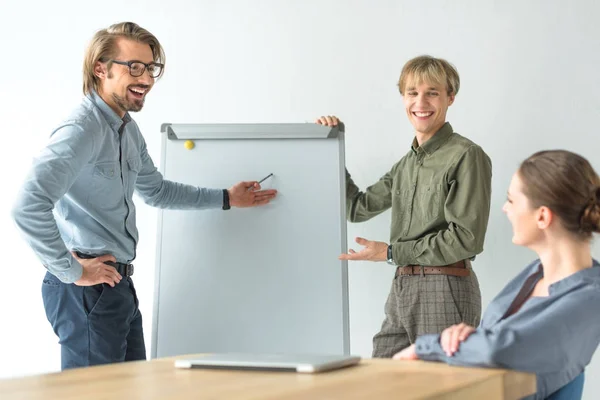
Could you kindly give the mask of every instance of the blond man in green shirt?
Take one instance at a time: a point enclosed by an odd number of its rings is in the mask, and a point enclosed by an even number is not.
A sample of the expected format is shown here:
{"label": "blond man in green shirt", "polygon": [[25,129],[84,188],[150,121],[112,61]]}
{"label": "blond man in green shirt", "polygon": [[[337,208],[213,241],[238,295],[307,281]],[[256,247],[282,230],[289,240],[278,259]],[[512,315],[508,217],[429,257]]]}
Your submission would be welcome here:
{"label": "blond man in green shirt", "polygon": [[[492,167],[490,159],[480,146],[455,132],[446,119],[447,108],[453,103],[460,86],[459,75],[455,68],[445,60],[427,56],[421,56],[408,61],[403,68],[398,84],[409,120],[415,129],[415,135],[409,152],[377,182],[362,192],[346,172],[347,219],[352,222],[364,222],[390,208],[392,216],[390,244],[357,237],[356,242],[363,247],[359,251],[349,250],[348,254],[342,254],[339,259],[385,261],[398,266],[385,307],[385,317],[381,329],[373,338],[373,357],[389,357],[413,343],[419,335],[442,332],[446,327],[463,322],[475,327],[480,323],[481,299],[479,285],[471,264],[476,255],[482,252],[490,208]],[[336,116],[323,116],[316,123],[333,126],[340,122]]]}

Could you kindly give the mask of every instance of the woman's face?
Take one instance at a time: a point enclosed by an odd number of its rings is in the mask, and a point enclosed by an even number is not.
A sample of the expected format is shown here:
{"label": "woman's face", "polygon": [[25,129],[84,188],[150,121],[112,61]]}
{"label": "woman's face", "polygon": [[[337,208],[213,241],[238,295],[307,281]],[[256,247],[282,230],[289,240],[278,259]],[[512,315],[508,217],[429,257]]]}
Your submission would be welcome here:
{"label": "woman's face", "polygon": [[532,208],[528,198],[524,194],[522,190],[522,182],[518,172],[513,175],[508,191],[507,199],[502,209],[506,214],[513,228],[513,236],[512,241],[514,244],[528,247],[535,243],[541,238],[542,232],[538,227],[538,223],[541,210]]}

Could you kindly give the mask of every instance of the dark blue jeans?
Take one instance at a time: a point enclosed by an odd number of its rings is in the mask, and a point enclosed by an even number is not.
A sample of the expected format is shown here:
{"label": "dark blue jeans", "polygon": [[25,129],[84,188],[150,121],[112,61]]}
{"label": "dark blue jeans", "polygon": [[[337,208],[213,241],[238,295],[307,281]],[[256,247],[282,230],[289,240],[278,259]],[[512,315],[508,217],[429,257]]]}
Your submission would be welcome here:
{"label": "dark blue jeans", "polygon": [[580,400],[582,397],[583,389],[585,378],[585,370],[576,377],[570,382],[546,398],[546,400]]}
{"label": "dark blue jeans", "polygon": [[142,317],[138,307],[138,300],[131,278],[125,278],[113,288],[106,284],[85,287],[63,283],[48,272],[43,280],[42,295],[47,317],[59,339],[61,347],[61,365],[64,369],[127,361],[146,360],[146,354],[142,324]]}

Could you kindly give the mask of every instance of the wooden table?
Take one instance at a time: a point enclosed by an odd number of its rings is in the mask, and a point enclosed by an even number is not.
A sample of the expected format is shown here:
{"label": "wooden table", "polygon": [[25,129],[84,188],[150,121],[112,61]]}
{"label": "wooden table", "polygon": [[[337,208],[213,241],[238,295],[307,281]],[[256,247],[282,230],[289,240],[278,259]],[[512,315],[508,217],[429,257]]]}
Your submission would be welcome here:
{"label": "wooden table", "polygon": [[375,359],[366,359],[356,366],[334,371],[317,374],[301,374],[285,372],[232,371],[224,370],[183,370],[174,368],[174,358],[164,358],[150,361],[133,362],[69,370],[62,372],[14,379],[0,380],[0,400],[25,399],[95,400],[100,399],[222,399],[230,400],[243,399],[409,399],[484,399],[488,400],[517,399],[535,392],[535,375],[505,370],[453,367],[444,364],[418,361],[398,361]]}

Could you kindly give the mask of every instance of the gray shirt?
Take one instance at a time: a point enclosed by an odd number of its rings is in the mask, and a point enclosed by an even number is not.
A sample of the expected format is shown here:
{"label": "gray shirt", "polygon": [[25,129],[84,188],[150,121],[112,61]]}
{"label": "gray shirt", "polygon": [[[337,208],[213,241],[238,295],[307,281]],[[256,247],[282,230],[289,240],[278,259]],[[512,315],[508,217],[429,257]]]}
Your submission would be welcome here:
{"label": "gray shirt", "polygon": [[215,208],[222,206],[223,194],[222,189],[205,189],[164,180],[148,153],[145,141],[137,125],[127,113],[122,120],[96,93],[91,93],[52,134],[49,143],[34,160],[32,167],[17,197],[13,210],[13,217],[37,256],[49,271],[65,283],[72,283],[81,277],[82,267],[71,255],[70,250],[77,250],[90,254],[113,254],[119,263],[134,260],[138,234],[133,196],[134,190],[147,204],[163,208],[186,209]]}
{"label": "gray shirt", "polygon": [[594,259],[593,267],[578,272],[551,285],[548,297],[530,297],[515,314],[508,315],[512,306],[521,302],[532,290],[543,274],[541,262],[537,259],[508,284],[489,305],[478,328],[459,347],[458,351],[451,357],[446,356],[440,344],[440,335],[423,335],[416,339],[416,352],[421,360],[442,361],[452,365],[505,368],[535,373],[537,377],[537,393],[527,399],[543,399],[569,382],[582,372],[589,363],[600,341],[600,264]]}

